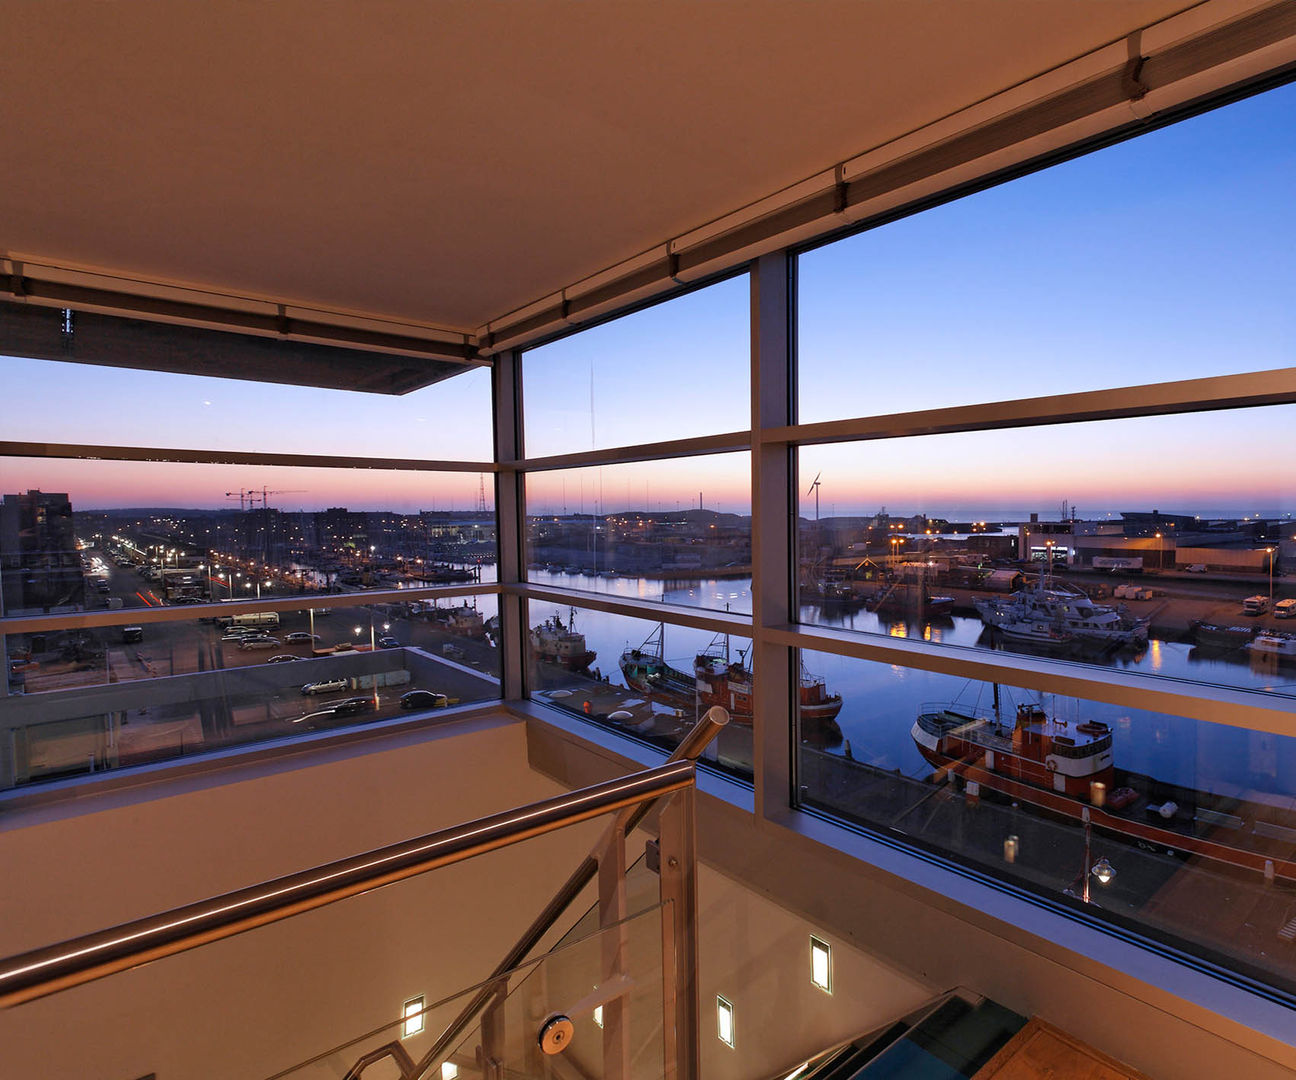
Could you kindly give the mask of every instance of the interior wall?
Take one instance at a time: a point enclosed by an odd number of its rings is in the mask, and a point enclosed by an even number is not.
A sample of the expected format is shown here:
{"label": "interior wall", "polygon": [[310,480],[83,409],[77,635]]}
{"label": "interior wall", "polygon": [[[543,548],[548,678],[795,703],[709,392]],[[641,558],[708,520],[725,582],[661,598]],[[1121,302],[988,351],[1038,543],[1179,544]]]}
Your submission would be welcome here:
{"label": "interior wall", "polygon": [[[597,820],[0,1013],[5,1075],[56,1078],[205,1077],[266,1076],[397,1017],[404,1000],[422,994],[429,1003],[482,979],[598,837]],[[528,768],[523,724],[501,719],[464,722],[333,751],[298,753],[277,762],[229,768],[30,809],[0,812],[0,858],[5,884],[0,891],[0,955],[11,955],[562,792],[563,788]],[[334,1054],[319,1075],[341,1076],[358,1052]],[[428,1024],[450,1019],[445,1009]]]}
{"label": "interior wall", "polygon": [[[1296,1048],[1288,1009],[986,886],[972,887],[951,872],[808,815],[787,812],[779,824],[754,817],[750,789],[713,777],[702,779],[698,815],[699,855],[709,871],[734,884],[746,906],[769,903],[799,936],[806,928],[867,958],[868,971],[880,973],[879,996],[908,983],[929,988],[929,996],[960,985],[1028,1016],[1039,1016],[1148,1075],[1183,1080],[1216,1080],[1223,1076],[1278,1080],[1296,1075]],[[573,787],[594,783],[651,751],[623,737],[538,709],[529,724],[531,761],[537,769]],[[704,1051],[716,1038],[705,1026],[719,988],[714,976],[730,953],[733,973],[720,981],[746,990],[756,966],[742,968],[742,949],[759,956],[765,942],[751,934],[719,958],[706,951],[727,923],[712,910],[703,929]],[[780,1031],[794,1030],[782,1021],[782,996],[778,1008],[758,1015],[757,1027],[775,1017]],[[906,1011],[904,991],[896,990],[894,1015]]]}

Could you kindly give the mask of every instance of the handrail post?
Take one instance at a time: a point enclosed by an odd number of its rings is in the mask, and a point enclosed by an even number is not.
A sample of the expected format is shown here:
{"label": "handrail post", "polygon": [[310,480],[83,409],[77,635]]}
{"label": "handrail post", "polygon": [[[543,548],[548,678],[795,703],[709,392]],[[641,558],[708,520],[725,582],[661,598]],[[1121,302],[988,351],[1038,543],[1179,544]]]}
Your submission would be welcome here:
{"label": "handrail post", "polygon": [[665,1080],[697,1080],[700,1074],[699,1007],[697,979],[697,881],[696,808],[695,787],[673,793],[660,813],[660,886],[662,903],[663,1073]]}

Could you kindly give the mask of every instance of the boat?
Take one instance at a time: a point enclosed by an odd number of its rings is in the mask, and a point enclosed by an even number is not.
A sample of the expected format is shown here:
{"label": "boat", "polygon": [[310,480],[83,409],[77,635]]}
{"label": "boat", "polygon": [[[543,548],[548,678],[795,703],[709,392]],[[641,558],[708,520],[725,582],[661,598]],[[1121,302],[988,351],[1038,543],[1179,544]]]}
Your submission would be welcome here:
{"label": "boat", "polygon": [[1285,660],[1296,660],[1296,635],[1274,632],[1263,632],[1258,634],[1244,646],[1253,656],[1270,656]]}
{"label": "boat", "polygon": [[572,672],[586,672],[597,656],[596,652],[587,648],[585,636],[574,629],[574,608],[569,611],[569,619],[567,624],[562,623],[560,616],[556,613],[531,629],[531,647],[534,658],[540,662],[558,665]]}
{"label": "boat", "polygon": [[627,686],[649,697],[664,697],[693,703],[696,691],[696,681],[694,676],[671,666],[664,660],[664,623],[660,623],[639,648],[625,650],[620,658],[619,665]]}
{"label": "boat", "polygon": [[[973,603],[982,621],[1014,640],[1027,641],[1031,639],[1030,624],[1051,629],[1059,635],[1069,635],[1075,644],[1096,644],[1114,648],[1145,645],[1148,639],[1149,618],[1133,618],[1123,604],[1117,607],[1096,603],[1083,592],[1072,587],[1053,583],[1049,573],[1040,573],[1033,586],[1021,589],[1005,597],[975,597]],[[1060,638],[1041,632],[1035,636],[1060,644]]]}
{"label": "boat", "polygon": [[881,612],[917,612],[926,617],[934,618],[949,615],[955,604],[954,597],[934,595],[924,586],[897,581],[876,593],[867,603],[870,610]]}
{"label": "boat", "polygon": [[[694,665],[697,698],[702,709],[718,705],[724,707],[734,722],[749,725],[753,723],[752,671],[745,666],[746,651],[739,651],[737,662],[730,660],[728,635],[720,634],[704,650],[696,655]],[[819,734],[836,729],[835,719],[842,707],[841,695],[827,693],[824,678],[809,673],[802,664],[798,677],[798,717],[803,729],[812,729]]]}
{"label": "boat", "polygon": [[1258,633],[1258,627],[1243,625],[1228,626],[1210,623],[1200,620],[1194,620],[1189,624],[1197,644],[1219,648],[1239,648],[1245,646]]}
{"label": "boat", "polygon": [[1019,704],[1011,724],[1001,718],[999,688],[995,685],[993,708],[983,711],[953,703],[921,706],[910,734],[923,757],[936,768],[933,781],[961,779],[969,795],[987,791],[1126,836],[1138,844],[1197,855],[1262,874],[1268,880],[1296,881],[1296,860],[1289,856],[1296,829],[1274,818],[1274,808],[1260,803],[1216,809],[1201,804],[1202,793],[1181,791],[1186,806],[1172,798],[1150,799],[1151,792],[1167,785],[1115,768],[1111,726],[1097,721],[1069,722],[1050,718],[1040,703]]}
{"label": "boat", "polygon": [[1020,781],[1071,796],[1089,796],[1094,782],[1110,786],[1114,776],[1111,727],[1099,722],[1073,724],[1048,717],[1040,703],[1019,704],[1012,725],[1005,724],[1000,717],[998,686],[995,687],[995,705],[990,713],[979,713],[951,706],[928,706],[921,710],[910,733],[926,760],[943,769],[960,765],[975,765],[988,773]]}
{"label": "boat", "polygon": [[[728,636],[720,634],[703,650],[695,654],[692,674],[671,665],[664,660],[664,623],[658,626],[639,648],[628,649],[621,655],[620,668],[628,686],[649,698],[667,702],[679,708],[701,711],[716,705],[725,707],[734,723],[751,725],[753,721],[752,672],[745,664],[745,652],[739,652],[737,661],[731,661]],[[802,664],[798,679],[799,717],[804,728],[815,728],[818,735],[831,734],[836,730],[835,719],[842,707],[842,696],[828,692],[823,677],[808,672]]]}

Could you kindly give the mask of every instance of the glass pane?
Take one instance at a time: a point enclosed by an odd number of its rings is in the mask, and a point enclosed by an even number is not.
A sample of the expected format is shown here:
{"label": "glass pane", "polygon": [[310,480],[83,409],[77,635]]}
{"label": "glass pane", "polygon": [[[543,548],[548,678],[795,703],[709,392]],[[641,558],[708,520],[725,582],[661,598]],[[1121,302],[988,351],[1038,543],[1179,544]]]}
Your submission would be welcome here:
{"label": "glass pane", "polygon": [[671,751],[711,705],[722,705],[731,712],[731,722],[711,745],[703,759],[724,770],[749,779],[752,774],[752,724],[750,641],[722,634],[535,601],[529,602],[529,685],[532,698]]}
{"label": "glass pane", "polygon": [[[615,925],[571,939],[551,951],[514,969],[494,983],[495,995],[459,1043],[439,1060],[426,1058],[440,1037],[487,984],[467,990],[445,1000],[411,1007],[407,1015],[273,1076],[272,1080],[340,1080],[366,1056],[373,1060],[364,1077],[428,1076],[429,1080],[445,1080],[480,1075],[484,1059],[499,1061],[500,1075],[541,1076],[565,1063],[574,1067],[579,1075],[592,1078],[613,1074],[633,1080],[658,1080],[663,1074],[662,908],[653,906]],[[570,1028],[563,1028],[561,1062],[556,1066],[541,1049],[540,1034],[558,1018],[569,1020]],[[624,1053],[625,1070],[612,1072],[605,1055]],[[411,1070],[422,1064],[426,1071]]]}
{"label": "glass pane", "polygon": [[216,600],[325,593],[495,580],[496,544],[493,483],[481,474],[18,458],[0,459],[0,601],[6,616]]}
{"label": "glass pane", "polygon": [[1209,961],[1258,975],[1290,991],[1296,987],[1296,956],[1274,945],[1277,936],[1296,914],[1296,860],[1296,738],[1276,735],[883,664],[808,653],[803,662],[826,674],[844,700],[838,722],[845,740],[836,749],[800,743],[798,784],[802,803],[932,850],[1047,898],[1169,942]]}
{"label": "glass pane", "polygon": [[[5,385],[24,408],[5,412],[6,438],[21,441],[369,457],[483,461],[492,460],[490,371],[481,367],[402,396],[254,382],[0,356]],[[146,411],[147,423],[130,423],[120,410],[105,406],[106,402],[135,401]]]}
{"label": "glass pane", "polygon": [[[806,622],[958,645],[1052,656],[1106,667],[1296,695],[1296,586],[1289,575],[1296,562],[1296,407],[1275,407],[815,446],[800,449],[800,614]],[[1265,468],[1231,448],[1265,446]]]}
{"label": "glass pane", "polygon": [[750,427],[749,279],[743,275],[689,293],[526,352],[523,357],[526,456],[538,457],[737,431]]}
{"label": "glass pane", "polygon": [[9,693],[0,700],[0,786],[13,786],[182,757],[240,745],[416,715],[457,704],[499,698],[499,653],[489,628],[495,627],[495,596],[362,607],[321,608],[7,635],[3,640],[9,670]]}
{"label": "glass pane", "polygon": [[528,582],[686,605],[751,613],[750,454],[741,453],[527,474],[526,487]]}
{"label": "glass pane", "polygon": [[1296,274],[1296,248],[1290,236],[1290,175],[1296,160],[1296,86],[1287,86],[818,249],[798,258],[799,419],[808,422],[1286,367],[1292,363],[1293,312],[1287,285]]}

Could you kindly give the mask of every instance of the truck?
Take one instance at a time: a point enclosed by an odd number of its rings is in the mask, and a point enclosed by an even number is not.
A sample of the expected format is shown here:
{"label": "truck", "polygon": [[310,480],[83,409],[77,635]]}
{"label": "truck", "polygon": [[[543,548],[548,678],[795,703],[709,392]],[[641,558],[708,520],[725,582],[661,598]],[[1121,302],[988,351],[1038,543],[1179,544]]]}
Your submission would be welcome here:
{"label": "truck", "polygon": [[1256,595],[1242,599],[1242,613],[1248,615],[1263,615],[1268,609],[1268,598],[1263,595]]}

